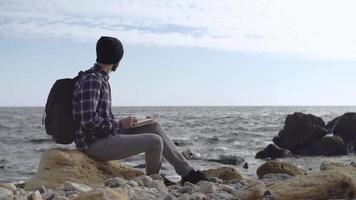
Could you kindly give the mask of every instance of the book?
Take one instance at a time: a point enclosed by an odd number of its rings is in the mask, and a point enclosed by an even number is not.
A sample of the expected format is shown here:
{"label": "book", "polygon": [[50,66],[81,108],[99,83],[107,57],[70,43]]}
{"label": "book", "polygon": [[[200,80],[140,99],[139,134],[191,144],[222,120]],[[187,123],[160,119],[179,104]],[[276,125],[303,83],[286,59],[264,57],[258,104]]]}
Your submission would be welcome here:
{"label": "book", "polygon": [[146,118],[138,119],[137,122],[130,128],[135,128],[151,124],[155,122],[155,121],[154,119],[150,117],[151,118]]}

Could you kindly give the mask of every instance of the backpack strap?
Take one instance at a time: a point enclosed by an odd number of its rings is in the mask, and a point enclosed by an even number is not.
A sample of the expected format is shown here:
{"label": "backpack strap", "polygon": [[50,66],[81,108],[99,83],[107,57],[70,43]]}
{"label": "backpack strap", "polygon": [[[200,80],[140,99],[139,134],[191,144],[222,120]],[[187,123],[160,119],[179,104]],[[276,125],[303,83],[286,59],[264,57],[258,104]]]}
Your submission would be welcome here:
{"label": "backpack strap", "polygon": [[91,69],[84,71],[80,71],[77,76],[72,79],[75,81],[75,82],[79,80],[79,79],[82,75],[87,74],[94,73],[95,71]]}

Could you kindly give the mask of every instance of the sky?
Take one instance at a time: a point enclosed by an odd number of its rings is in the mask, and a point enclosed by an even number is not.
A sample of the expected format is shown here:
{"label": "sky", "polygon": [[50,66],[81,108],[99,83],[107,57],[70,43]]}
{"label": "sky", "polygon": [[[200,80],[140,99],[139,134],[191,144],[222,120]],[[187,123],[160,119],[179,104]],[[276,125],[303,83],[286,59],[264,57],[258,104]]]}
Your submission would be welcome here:
{"label": "sky", "polygon": [[108,0],[104,1],[84,0],[0,0],[0,89],[1,93],[0,106],[44,106],[51,86],[57,79],[73,77],[81,70],[89,69],[95,62],[96,57],[95,48],[96,42],[101,35],[118,37],[124,45],[125,53],[118,70],[110,74],[113,106],[213,106],[316,105],[356,105],[356,29],[354,25],[356,1],[350,0],[173,0]]}

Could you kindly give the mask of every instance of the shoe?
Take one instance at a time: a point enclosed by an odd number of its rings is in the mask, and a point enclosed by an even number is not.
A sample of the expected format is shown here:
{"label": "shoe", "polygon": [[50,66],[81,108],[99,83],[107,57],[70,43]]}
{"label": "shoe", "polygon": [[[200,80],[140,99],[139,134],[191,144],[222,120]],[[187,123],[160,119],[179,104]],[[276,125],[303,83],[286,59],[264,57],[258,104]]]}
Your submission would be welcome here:
{"label": "shoe", "polygon": [[177,184],[177,183],[172,181],[165,177],[165,175],[161,175],[162,179],[163,178],[165,186],[167,186],[168,188],[168,186]]}
{"label": "shoe", "polygon": [[191,170],[188,175],[184,176],[181,181],[181,185],[184,185],[185,182],[189,182],[193,184],[195,184],[202,180],[208,181],[207,180],[207,178],[203,172],[198,170]]}

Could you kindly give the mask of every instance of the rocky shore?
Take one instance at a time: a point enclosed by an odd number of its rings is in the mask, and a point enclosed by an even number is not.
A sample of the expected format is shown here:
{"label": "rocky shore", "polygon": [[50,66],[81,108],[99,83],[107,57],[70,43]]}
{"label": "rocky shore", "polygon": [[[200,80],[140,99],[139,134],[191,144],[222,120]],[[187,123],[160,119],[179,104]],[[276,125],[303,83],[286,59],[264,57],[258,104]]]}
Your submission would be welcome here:
{"label": "rocky shore", "polygon": [[356,166],[339,163],[323,162],[318,171],[307,172],[291,164],[275,160],[271,160],[260,166],[256,172],[258,178],[250,179],[242,176],[236,168],[229,166],[206,170],[205,174],[209,177],[209,181],[202,181],[194,185],[190,183],[178,184],[166,187],[160,175],[147,176],[141,171],[118,162],[104,162],[96,161],[76,150],[52,149],[43,153],[37,173],[27,182],[23,185],[16,185],[12,183],[0,183],[0,200],[14,199],[25,200],[104,200],[113,199],[124,200],[128,199],[137,200],[182,200],[225,199],[248,200],[261,199],[265,200],[272,199],[314,199],[318,200],[333,199],[351,199],[355,197],[356,187]]}

